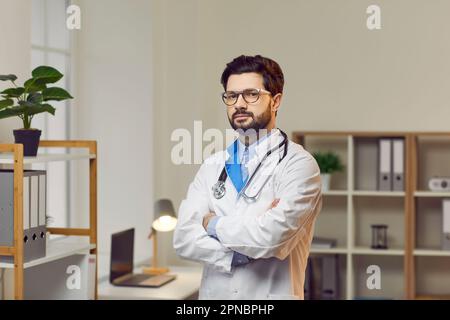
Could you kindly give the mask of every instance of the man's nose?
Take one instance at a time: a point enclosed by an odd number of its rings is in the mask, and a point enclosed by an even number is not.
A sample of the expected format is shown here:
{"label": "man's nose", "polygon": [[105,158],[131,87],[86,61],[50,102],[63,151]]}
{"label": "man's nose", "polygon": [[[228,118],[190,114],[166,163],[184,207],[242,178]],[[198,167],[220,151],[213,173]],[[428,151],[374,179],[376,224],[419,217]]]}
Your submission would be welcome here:
{"label": "man's nose", "polygon": [[239,109],[243,109],[243,108],[247,109],[247,104],[243,97],[243,94],[242,93],[238,95],[238,98],[235,104],[235,108]]}

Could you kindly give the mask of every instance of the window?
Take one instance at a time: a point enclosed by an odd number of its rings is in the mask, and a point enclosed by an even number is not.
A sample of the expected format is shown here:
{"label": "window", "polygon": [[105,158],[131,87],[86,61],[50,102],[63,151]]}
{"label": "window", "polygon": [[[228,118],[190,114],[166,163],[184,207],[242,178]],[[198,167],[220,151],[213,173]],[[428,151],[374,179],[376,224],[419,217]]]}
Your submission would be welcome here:
{"label": "window", "polygon": [[[48,65],[54,67],[65,75],[56,85],[63,88],[72,93],[71,76],[72,49],[70,32],[66,27],[66,9],[70,4],[70,0],[32,0],[31,47],[31,65],[32,69],[40,65]],[[50,226],[69,227],[70,196],[70,162],[54,162],[39,166],[33,166],[33,169],[42,169],[47,170],[47,188],[48,192],[47,207],[47,213],[51,218]],[[58,102],[51,102],[56,109],[55,116],[46,113],[38,115],[33,119],[32,126],[42,130],[41,140],[63,140],[70,139],[70,101]],[[66,150],[50,150],[45,152],[66,152]]]}

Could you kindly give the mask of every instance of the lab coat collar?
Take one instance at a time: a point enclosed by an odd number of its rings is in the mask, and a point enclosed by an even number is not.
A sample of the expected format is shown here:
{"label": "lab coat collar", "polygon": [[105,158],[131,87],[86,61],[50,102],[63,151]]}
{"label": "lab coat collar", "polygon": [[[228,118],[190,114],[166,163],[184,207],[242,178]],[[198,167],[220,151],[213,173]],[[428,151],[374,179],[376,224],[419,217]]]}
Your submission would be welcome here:
{"label": "lab coat collar", "polygon": [[[274,148],[281,142],[283,138],[281,134],[279,129],[274,129],[268,134],[269,136],[255,146],[255,154],[249,161],[247,167],[254,167],[252,163],[256,163],[255,168],[257,164],[262,159],[269,150]],[[238,142],[236,140],[226,148],[225,162],[229,163],[233,161],[235,149],[234,144]]]}
{"label": "lab coat collar", "polygon": [[[247,169],[250,174],[254,172],[257,166],[262,162],[264,157],[268,151],[277,147],[282,141],[283,137],[279,129],[274,129],[268,138],[263,140],[262,142],[255,147],[255,154],[249,161],[247,165]],[[265,160],[263,165],[269,165],[270,162]],[[278,152],[275,151],[272,155],[273,156],[277,155],[278,157]]]}

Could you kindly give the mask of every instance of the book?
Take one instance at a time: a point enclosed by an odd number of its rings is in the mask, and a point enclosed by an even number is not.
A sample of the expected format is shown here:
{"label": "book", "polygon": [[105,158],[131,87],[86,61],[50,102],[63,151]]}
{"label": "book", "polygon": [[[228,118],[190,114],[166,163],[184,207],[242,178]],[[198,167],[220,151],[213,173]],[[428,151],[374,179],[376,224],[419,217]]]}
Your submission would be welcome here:
{"label": "book", "polygon": [[311,248],[332,248],[336,246],[336,239],[325,238],[319,237],[313,237],[312,243],[311,244]]}

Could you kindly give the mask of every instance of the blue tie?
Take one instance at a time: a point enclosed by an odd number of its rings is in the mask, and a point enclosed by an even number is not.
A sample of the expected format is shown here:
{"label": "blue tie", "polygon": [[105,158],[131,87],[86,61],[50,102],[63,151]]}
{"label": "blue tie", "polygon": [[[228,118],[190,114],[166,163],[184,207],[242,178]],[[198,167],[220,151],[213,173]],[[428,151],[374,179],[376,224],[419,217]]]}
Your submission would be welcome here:
{"label": "blue tie", "polygon": [[249,153],[248,146],[246,146],[244,151],[243,154],[242,162],[241,167],[242,177],[244,184],[247,180],[248,176],[248,170],[246,166],[249,160]]}

